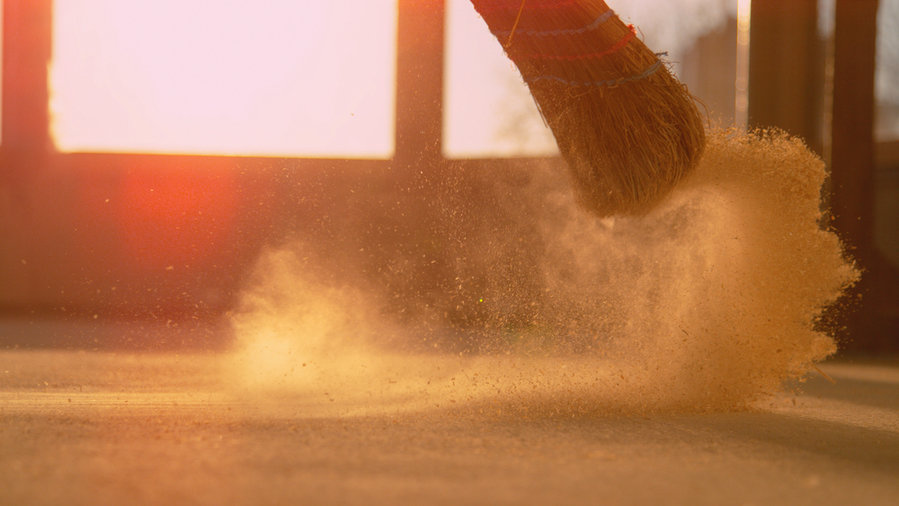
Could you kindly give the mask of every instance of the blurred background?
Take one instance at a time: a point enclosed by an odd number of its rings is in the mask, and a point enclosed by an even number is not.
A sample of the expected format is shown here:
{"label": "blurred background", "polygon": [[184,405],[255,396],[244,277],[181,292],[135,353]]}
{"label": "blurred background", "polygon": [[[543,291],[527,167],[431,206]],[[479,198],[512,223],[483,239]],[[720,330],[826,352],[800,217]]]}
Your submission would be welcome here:
{"label": "blurred background", "polygon": [[[468,295],[449,290],[459,276],[447,244],[469,235],[488,236],[520,210],[507,197],[543,174],[532,166],[564,168],[553,141],[518,74],[467,0],[208,1],[3,0],[0,153],[0,342],[1,346],[154,349],[222,349],[229,344],[226,320],[262,249],[299,238],[338,269],[351,269],[395,296],[398,312],[412,299],[424,307],[447,305],[441,316],[459,326],[479,324]],[[866,273],[844,304],[850,311],[828,316],[847,352],[874,353],[899,349],[899,67],[899,0],[619,0],[611,5],[655,51],[666,51],[674,70],[704,104],[713,127],[778,127],[803,138],[827,163],[832,175],[824,190],[828,218]],[[526,274],[527,248],[509,248],[509,263]],[[447,213],[446,202],[464,202],[463,213]]]}

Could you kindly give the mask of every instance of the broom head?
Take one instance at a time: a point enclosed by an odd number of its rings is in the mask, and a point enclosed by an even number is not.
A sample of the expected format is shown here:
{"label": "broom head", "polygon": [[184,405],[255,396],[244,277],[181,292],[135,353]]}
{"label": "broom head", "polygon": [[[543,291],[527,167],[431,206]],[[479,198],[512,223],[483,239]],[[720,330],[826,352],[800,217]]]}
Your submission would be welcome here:
{"label": "broom head", "polygon": [[659,58],[640,41],[633,26],[624,25],[602,0],[472,0],[473,4],[501,43],[527,83],[544,119],[553,132],[562,155],[568,164],[580,202],[598,215],[639,214],[648,210],[668,193],[697,163],[705,143],[704,125],[693,98]]}

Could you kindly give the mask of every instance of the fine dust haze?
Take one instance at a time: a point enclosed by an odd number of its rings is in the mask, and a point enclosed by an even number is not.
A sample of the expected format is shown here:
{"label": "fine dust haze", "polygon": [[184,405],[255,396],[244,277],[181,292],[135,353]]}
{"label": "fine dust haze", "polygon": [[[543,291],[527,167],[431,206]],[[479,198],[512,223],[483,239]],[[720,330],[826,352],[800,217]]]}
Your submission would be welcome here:
{"label": "fine dust haze", "polygon": [[412,281],[393,282],[415,258],[426,258],[434,245],[423,240],[420,251],[406,246],[390,254],[376,275],[363,276],[352,266],[335,267],[323,245],[298,240],[264,254],[232,320],[236,341],[232,362],[238,392],[251,401],[310,416],[335,416],[452,409],[502,416],[561,416],[745,409],[808,374],[814,364],[837,351],[834,339],[816,328],[817,319],[859,276],[834,232],[822,228],[820,190],[826,176],[823,163],[799,141],[781,134],[713,132],[697,170],[647,216],[600,219],[578,207],[569,188],[544,182],[567,177],[545,168],[527,167],[543,176],[526,180],[508,193],[503,226],[469,232],[460,224],[499,211],[452,198],[452,180],[434,205],[445,219],[438,234],[448,238],[441,246],[450,275],[442,290],[425,292]]}

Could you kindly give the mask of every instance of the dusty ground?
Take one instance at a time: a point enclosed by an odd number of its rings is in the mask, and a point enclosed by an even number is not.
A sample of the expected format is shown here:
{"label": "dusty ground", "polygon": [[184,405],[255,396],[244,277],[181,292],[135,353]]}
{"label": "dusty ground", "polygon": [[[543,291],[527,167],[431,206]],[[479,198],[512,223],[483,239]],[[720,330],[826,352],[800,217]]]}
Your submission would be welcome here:
{"label": "dusty ground", "polygon": [[786,394],[767,402],[754,412],[655,416],[512,417],[465,408],[419,410],[348,417],[320,407],[328,401],[297,398],[262,403],[229,390],[219,354],[129,354],[50,351],[0,351],[0,504],[737,504],[899,504],[899,366],[893,363],[835,362],[822,367],[837,383],[812,377],[801,395]]}

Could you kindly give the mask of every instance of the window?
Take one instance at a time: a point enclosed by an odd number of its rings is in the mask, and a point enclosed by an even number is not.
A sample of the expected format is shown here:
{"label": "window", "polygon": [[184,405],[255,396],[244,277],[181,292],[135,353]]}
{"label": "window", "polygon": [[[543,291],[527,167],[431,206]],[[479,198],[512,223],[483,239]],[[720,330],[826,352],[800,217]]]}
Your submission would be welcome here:
{"label": "window", "polygon": [[878,15],[877,62],[875,79],[877,110],[875,126],[875,138],[882,141],[893,140],[899,140],[899,89],[895,86],[899,79],[899,0],[880,0]]}
{"label": "window", "polygon": [[557,150],[551,131],[545,126],[527,88],[514,65],[505,55],[502,48],[468,0],[449,0],[446,5],[446,31],[443,144],[446,157],[474,157],[535,156],[555,154]]}
{"label": "window", "polygon": [[295,156],[390,158],[394,148],[396,0],[332,0],[325,2],[226,0],[164,0],[142,1],[98,0],[55,0],[53,7],[53,60],[50,73],[52,135],[60,152],[147,152]]}
{"label": "window", "polygon": [[[539,156],[555,154],[557,150],[552,134],[541,119],[528,90],[514,66],[505,56],[501,47],[467,0],[448,0],[447,7],[444,118],[444,149],[449,157]],[[633,0],[629,2],[619,2],[614,6],[623,20],[637,25],[648,46],[659,51],[666,51],[673,68],[694,93],[709,106],[713,120],[724,125],[733,124],[735,116],[736,36],[737,0],[682,0],[663,2],[652,0]]]}

